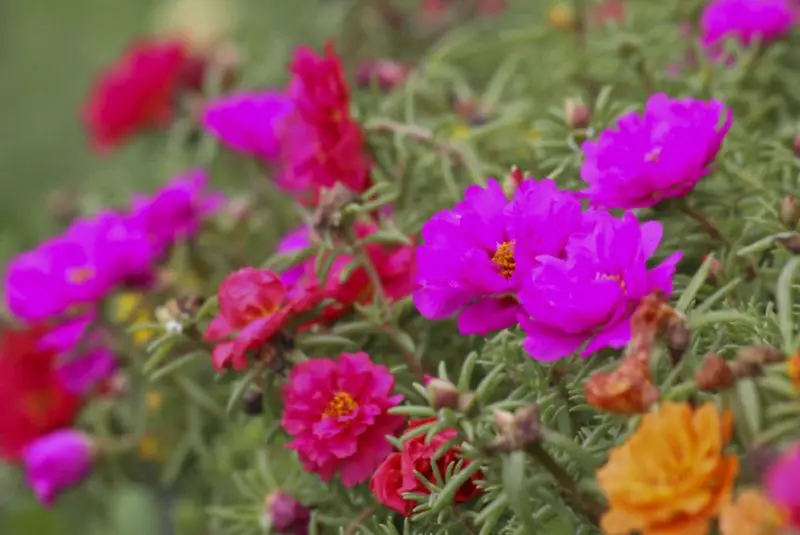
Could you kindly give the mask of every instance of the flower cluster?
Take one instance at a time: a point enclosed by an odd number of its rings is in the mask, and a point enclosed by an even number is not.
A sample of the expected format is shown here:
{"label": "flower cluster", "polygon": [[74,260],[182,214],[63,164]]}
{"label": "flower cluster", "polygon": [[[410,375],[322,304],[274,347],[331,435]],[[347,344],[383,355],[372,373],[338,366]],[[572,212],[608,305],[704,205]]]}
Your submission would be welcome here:
{"label": "flower cluster", "polygon": [[[418,434],[403,443],[403,451],[393,453],[387,457],[374,473],[370,481],[370,489],[379,502],[407,517],[411,516],[419,502],[403,496],[408,493],[417,496],[429,495],[430,491],[420,477],[435,485],[437,479],[433,471],[438,471],[438,480],[443,478],[449,467],[462,460],[462,469],[468,468],[470,462],[462,457],[458,446],[451,446],[442,452],[439,451],[458,436],[454,430],[444,430],[434,435],[431,439],[427,441],[425,434]],[[459,487],[454,496],[453,502],[457,504],[468,502],[481,492],[476,482],[483,478],[481,472],[476,472]],[[409,431],[436,420],[432,418],[412,421],[408,427]]]}
{"label": "flower cluster", "polygon": [[467,189],[464,201],[435,215],[422,229],[423,242],[418,251],[418,288],[414,294],[414,302],[422,315],[433,320],[458,314],[459,329],[463,334],[477,333],[484,334],[520,324],[528,335],[524,345],[530,355],[539,360],[554,360],[571,354],[583,347],[582,355],[587,355],[605,347],[624,347],[630,336],[629,319],[639,301],[654,290],[671,294],[671,278],[682,253],[675,253],[656,268],[648,269],[647,262],[654,254],[661,239],[661,225],[656,222],[641,223],[629,212],[619,219],[603,211],[583,211],[576,195],[559,189],[552,180],[524,180],[510,201],[493,178],[486,187],[474,186]]}
{"label": "flower cluster", "polygon": [[272,91],[234,94],[209,103],[205,109],[203,121],[206,129],[232,149],[256,157],[260,162],[279,164],[278,185],[304,202],[314,204],[318,202],[321,189],[340,183],[356,193],[364,192],[371,184],[369,159],[365,150],[362,130],[350,115],[350,90],[344,78],[341,62],[329,43],[323,56],[319,56],[307,47],[300,47],[295,52],[291,68],[292,78],[284,92]]}

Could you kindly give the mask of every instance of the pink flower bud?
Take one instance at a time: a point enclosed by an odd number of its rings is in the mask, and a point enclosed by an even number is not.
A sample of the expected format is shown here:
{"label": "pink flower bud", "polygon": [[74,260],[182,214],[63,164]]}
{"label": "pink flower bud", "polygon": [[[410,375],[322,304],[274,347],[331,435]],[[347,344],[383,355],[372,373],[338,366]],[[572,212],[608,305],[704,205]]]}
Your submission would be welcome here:
{"label": "pink flower bud", "polygon": [[404,82],[407,77],[410,70],[408,66],[399,63],[392,60],[379,59],[366,61],[359,66],[357,77],[359,86],[364,87],[369,87],[374,80],[382,91],[389,91],[393,89]]}
{"label": "pink flower bud", "polygon": [[275,532],[283,534],[294,535],[304,535],[308,533],[308,525],[310,517],[309,510],[288,494],[280,490],[276,490],[269,494],[265,500],[265,512],[271,521],[271,525]]}
{"label": "pink flower bud", "polygon": [[784,198],[781,202],[779,208],[779,219],[788,228],[794,229],[800,217],[800,204],[796,198],[790,195]]}
{"label": "pink flower bud", "polygon": [[591,112],[585,104],[579,101],[572,99],[566,99],[564,112],[566,125],[571,128],[578,129],[585,128],[590,124],[591,118]]}
{"label": "pink flower bud", "polygon": [[92,468],[95,449],[92,439],[80,431],[68,429],[53,432],[38,439],[24,449],[23,458],[27,474],[26,479],[41,503],[46,506],[51,506],[56,500],[60,493],[78,484],[88,476]]}
{"label": "pink flower bud", "polygon": [[460,394],[456,386],[449,381],[437,378],[433,378],[426,386],[431,406],[436,410],[447,408],[455,410],[459,407]]}

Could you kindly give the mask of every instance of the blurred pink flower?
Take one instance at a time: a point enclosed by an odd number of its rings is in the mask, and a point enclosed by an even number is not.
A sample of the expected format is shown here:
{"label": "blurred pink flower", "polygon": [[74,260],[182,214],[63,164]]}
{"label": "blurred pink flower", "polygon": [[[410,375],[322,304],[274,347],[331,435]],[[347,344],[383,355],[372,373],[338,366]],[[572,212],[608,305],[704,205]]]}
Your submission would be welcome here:
{"label": "blurred pink flower", "polygon": [[718,100],[671,99],[664,94],[655,94],[649,98],[643,113],[631,112],[620,117],[616,125],[603,131],[596,140],[586,141],[582,146],[585,157],[581,170],[581,177],[589,186],[583,193],[594,206],[629,209],[651,207],[668,198],[685,196],[692,191],[698,181],[711,171],[711,166],[732,123],[731,111]]}
{"label": "blurred pink flower", "polygon": [[94,457],[94,444],[88,436],[76,430],[59,430],[38,439],[27,446],[23,453],[27,483],[31,486],[40,502],[46,506],[52,506],[62,492],[78,484],[88,477],[91,471]]}
{"label": "blurred pink flower", "polygon": [[743,46],[748,46],[758,39],[765,45],[779,39],[791,31],[797,20],[798,10],[791,0],[713,0],[705,7],[700,20],[703,46],[710,50],[713,58],[721,54],[724,40],[728,38],[736,38]]}
{"label": "blurred pink flower", "polygon": [[794,445],[787,451],[771,466],[767,472],[764,484],[768,498],[773,503],[785,512],[792,527],[800,530],[800,445]]}
{"label": "blurred pink flower", "polygon": [[337,472],[345,486],[352,487],[367,480],[393,448],[384,436],[397,433],[404,422],[404,417],[389,414],[388,410],[402,402],[402,396],[393,394],[394,377],[388,368],[372,363],[366,353],[344,353],[337,359],[311,359],[297,365],[292,369],[288,384],[283,388],[284,412],[281,425],[293,439],[288,447],[297,451],[301,461],[307,470],[319,474],[324,481],[329,481]]}

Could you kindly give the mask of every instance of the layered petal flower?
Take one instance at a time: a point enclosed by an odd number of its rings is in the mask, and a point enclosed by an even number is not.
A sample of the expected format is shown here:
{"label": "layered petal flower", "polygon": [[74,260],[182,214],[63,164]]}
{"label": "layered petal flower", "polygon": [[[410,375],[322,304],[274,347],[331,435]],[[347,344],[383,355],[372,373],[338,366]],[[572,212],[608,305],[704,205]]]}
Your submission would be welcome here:
{"label": "layered petal flower", "polygon": [[615,126],[603,131],[596,140],[586,141],[582,147],[585,157],[580,176],[589,186],[584,192],[593,205],[608,208],[634,209],[653,206],[667,198],[684,196],[693,190],[698,181],[708,174],[732,121],[731,112],[719,100],[703,101],[691,99],[671,99],[664,94],[650,96],[643,113],[631,112],[622,116]]}
{"label": "layered petal flower", "polygon": [[417,252],[417,289],[414,293],[415,306],[423,316],[430,319],[442,319],[458,314],[460,332],[464,334],[485,333],[513,326],[520,308],[515,295],[541,255],[561,256],[572,233],[581,228],[582,215],[579,202],[571,193],[559,191],[552,180],[525,180],[509,203],[498,181],[490,178],[486,187],[474,186],[467,188],[464,201],[452,208],[435,214],[422,228],[422,243]]}
{"label": "layered petal flower", "polygon": [[721,46],[726,39],[733,38],[746,47],[758,40],[765,45],[786,35],[794,26],[797,20],[798,8],[791,0],[714,0],[707,4],[700,18],[702,36],[701,43],[715,56],[719,56],[722,51]]}
{"label": "layered petal flower", "polygon": [[565,258],[538,256],[540,264],[531,271],[518,296],[525,313],[519,315],[520,324],[528,336],[522,345],[534,359],[548,361],[560,359],[583,348],[581,355],[586,356],[604,347],[623,348],[630,339],[630,317],[643,297],[656,290],[668,296],[672,291],[672,277],[677,263],[683,254],[676,252],[650,271],[647,266],[661,239],[661,226],[657,221],[640,224],[630,212],[619,220],[605,212],[596,212],[586,215],[584,235],[576,234],[568,246]]}
{"label": "layered petal flower", "polygon": [[296,451],[306,470],[316,473],[327,482],[337,473],[345,486],[351,487],[367,480],[384,459],[391,453],[392,447],[384,436],[395,434],[403,424],[403,417],[389,414],[388,410],[401,402],[402,396],[394,394],[394,377],[388,368],[373,363],[365,353],[343,354],[337,359],[312,359],[295,366],[291,372],[288,384],[283,388],[284,410],[281,426],[293,438],[288,447]]}

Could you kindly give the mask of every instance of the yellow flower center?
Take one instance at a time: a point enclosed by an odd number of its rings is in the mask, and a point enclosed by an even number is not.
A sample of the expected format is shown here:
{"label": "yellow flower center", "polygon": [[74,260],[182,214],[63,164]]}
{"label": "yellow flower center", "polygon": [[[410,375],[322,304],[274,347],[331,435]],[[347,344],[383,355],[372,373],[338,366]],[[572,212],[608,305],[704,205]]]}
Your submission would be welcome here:
{"label": "yellow flower center", "polygon": [[596,278],[603,280],[610,280],[616,282],[624,292],[627,288],[625,282],[620,275],[604,274],[598,274]]}
{"label": "yellow flower center", "polygon": [[515,241],[504,241],[498,245],[496,250],[491,260],[495,264],[500,268],[500,272],[506,279],[510,278],[513,274],[516,266],[515,262],[514,253]]}
{"label": "yellow flower center", "polygon": [[81,267],[72,268],[67,271],[67,279],[71,282],[75,284],[81,284],[91,279],[95,276],[95,270],[90,266],[83,266]]}
{"label": "yellow flower center", "polygon": [[656,163],[660,160],[661,154],[661,150],[660,148],[656,148],[648,152],[645,156],[645,161],[649,162]]}
{"label": "yellow flower center", "polygon": [[323,413],[323,417],[334,417],[336,418],[348,415],[358,407],[357,403],[347,392],[339,391],[334,396]]}

